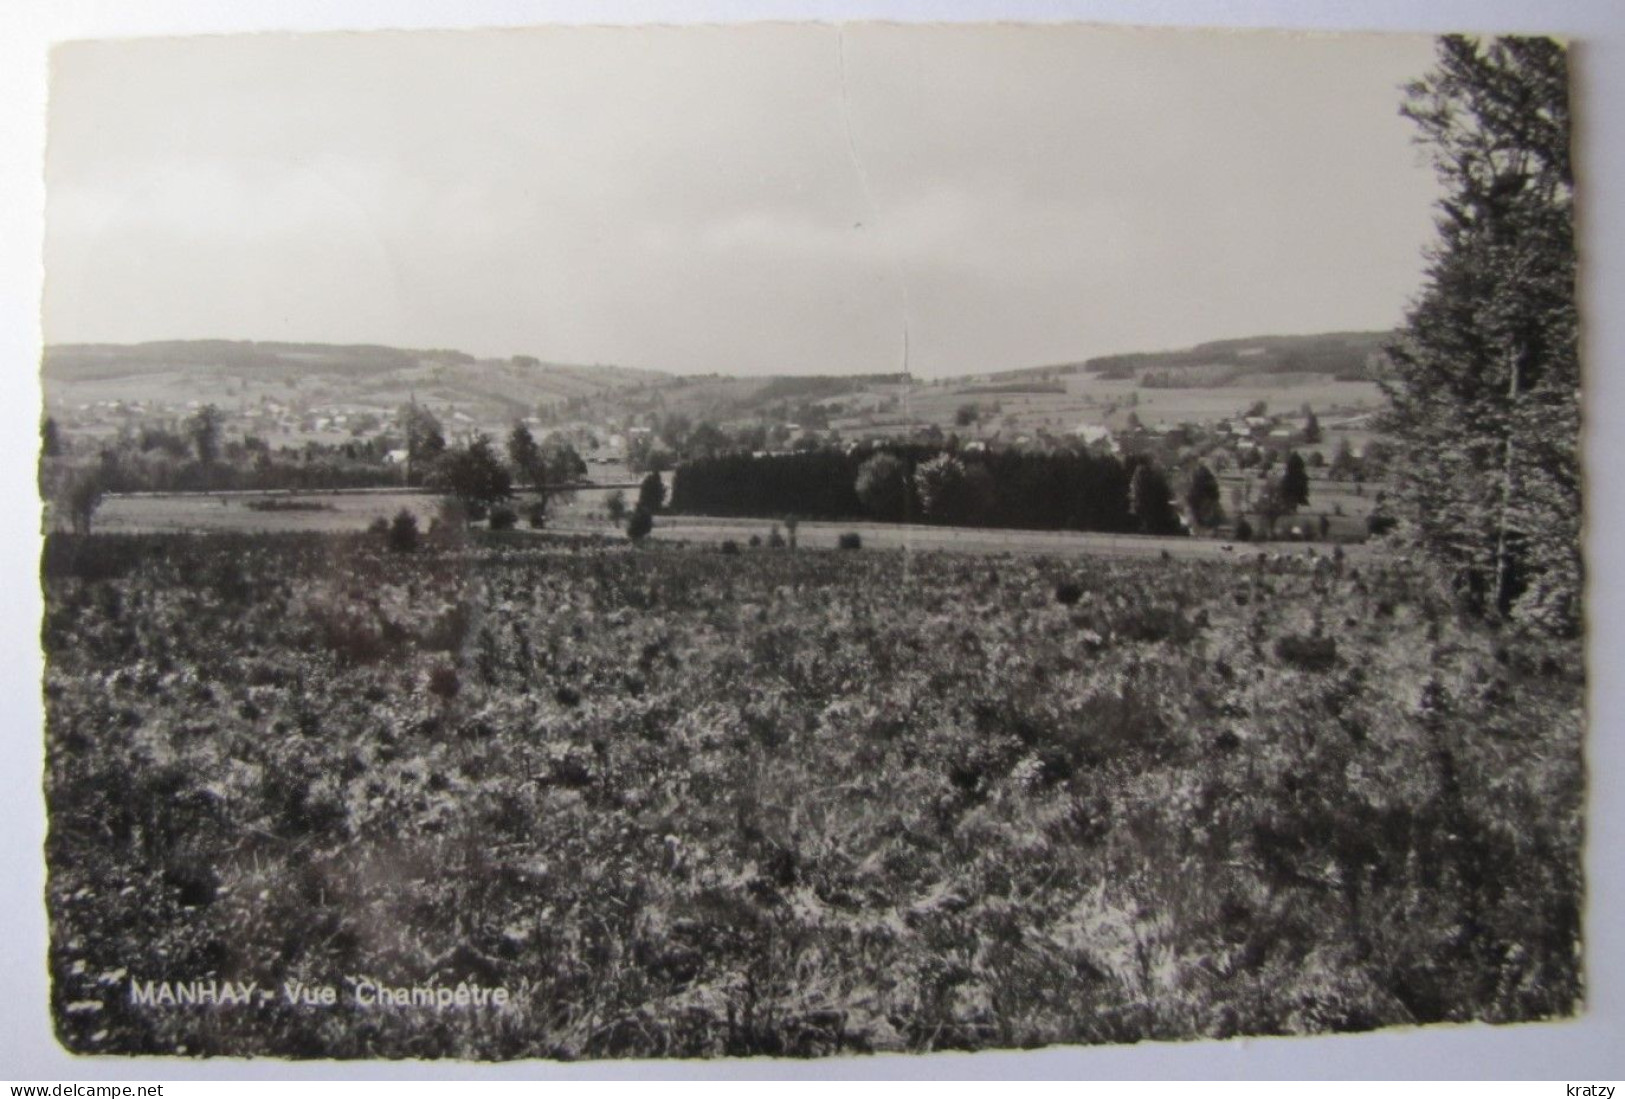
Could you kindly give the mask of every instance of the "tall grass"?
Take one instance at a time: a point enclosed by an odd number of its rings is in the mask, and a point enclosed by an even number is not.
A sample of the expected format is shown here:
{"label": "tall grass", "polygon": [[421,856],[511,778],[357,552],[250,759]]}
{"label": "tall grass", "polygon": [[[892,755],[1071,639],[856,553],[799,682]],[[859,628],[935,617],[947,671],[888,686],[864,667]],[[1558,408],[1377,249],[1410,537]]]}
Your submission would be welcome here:
{"label": "tall grass", "polygon": [[[1421,580],[1393,569],[1344,578],[1206,563],[989,559],[880,552],[716,555],[672,546],[591,546],[501,535],[401,554],[368,537],[52,538],[45,553],[51,963],[58,1034],[74,1051],[354,1057],[790,1056],[1333,1031],[1448,1020],[1514,1021],[1566,1015],[1578,1005],[1582,779],[1579,656],[1466,625]],[[354,1007],[158,1011],[129,1003],[129,978],[335,983],[362,973],[404,983],[501,983],[516,997],[507,1010],[362,1012]]]}

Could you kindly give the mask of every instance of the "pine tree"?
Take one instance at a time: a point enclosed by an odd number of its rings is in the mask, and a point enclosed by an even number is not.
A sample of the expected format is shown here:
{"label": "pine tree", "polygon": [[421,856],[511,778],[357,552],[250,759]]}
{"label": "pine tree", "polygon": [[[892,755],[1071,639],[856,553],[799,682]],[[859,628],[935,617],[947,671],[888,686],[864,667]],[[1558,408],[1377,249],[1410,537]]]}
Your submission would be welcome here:
{"label": "pine tree", "polygon": [[545,493],[547,477],[542,453],[528,427],[522,421],[515,423],[506,444],[509,461],[516,476],[525,478],[533,487]]}
{"label": "pine tree", "polygon": [[219,458],[221,434],[225,415],[212,403],[202,407],[187,420],[186,427],[200,464],[207,468],[213,466]]}
{"label": "pine tree", "polygon": [[649,472],[640,483],[637,508],[651,514],[659,510],[665,502],[665,486],[658,472]]}
{"label": "pine tree", "polygon": [[633,511],[628,521],[626,533],[629,539],[635,544],[640,544],[649,536],[653,529],[653,519],[651,513],[639,504]]}
{"label": "pine tree", "polygon": [[1349,440],[1346,436],[1339,439],[1334,455],[1328,470],[1328,475],[1331,479],[1339,481],[1354,479],[1358,472],[1358,466]]}
{"label": "pine tree", "polygon": [[1309,499],[1309,480],[1305,462],[1297,451],[1289,453],[1281,479],[1281,490],[1286,501],[1295,508],[1307,506]]}
{"label": "pine tree", "polygon": [[1276,525],[1280,519],[1292,514],[1296,511],[1297,505],[1290,497],[1284,486],[1284,477],[1268,480],[1258,496],[1254,510],[1264,522],[1267,535],[1271,539],[1275,538]]}
{"label": "pine tree", "polygon": [[1142,533],[1162,535],[1179,533],[1181,529],[1179,519],[1172,505],[1172,493],[1166,478],[1158,468],[1149,461],[1142,461],[1136,467],[1130,482],[1130,511],[1137,521],[1139,529]]}
{"label": "pine tree", "polygon": [[551,501],[549,472],[546,458],[523,420],[514,424],[506,443],[507,455],[516,480],[521,478],[535,494],[529,509],[531,525],[536,528],[544,527]]}
{"label": "pine tree", "polygon": [[1204,529],[1215,529],[1223,520],[1220,486],[1212,470],[1205,464],[1199,464],[1195,471],[1186,494],[1186,502],[1193,524]]}
{"label": "pine tree", "polygon": [[406,471],[408,483],[419,483],[445,451],[446,441],[441,423],[429,410],[417,405],[414,397],[397,413],[397,421],[406,441],[407,458]]}
{"label": "pine tree", "polygon": [[1440,39],[1435,70],[1407,88],[1402,113],[1416,123],[1444,190],[1424,291],[1408,316],[1384,386],[1391,403],[1382,423],[1397,443],[1393,468],[1397,495],[1412,539],[1448,567],[1463,592],[1481,608],[1557,632],[1572,632],[1579,624],[1581,587],[1578,357],[1567,66],[1564,46],[1544,38],[1499,38],[1488,43],[1454,35]]}

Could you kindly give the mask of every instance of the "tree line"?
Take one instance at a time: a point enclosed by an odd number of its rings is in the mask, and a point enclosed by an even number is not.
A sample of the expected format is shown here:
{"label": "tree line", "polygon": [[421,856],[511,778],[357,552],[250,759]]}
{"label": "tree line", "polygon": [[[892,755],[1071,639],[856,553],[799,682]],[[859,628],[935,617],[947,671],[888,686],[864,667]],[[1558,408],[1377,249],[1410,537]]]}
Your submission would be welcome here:
{"label": "tree line", "polygon": [[396,424],[407,456],[398,466],[385,461],[397,438],[386,434],[369,441],[325,445],[310,441],[300,447],[275,450],[257,438],[225,439],[223,412],[209,404],[173,427],[149,425],[121,436],[91,453],[76,452],[51,417],[42,422],[39,479],[42,497],[55,502],[77,530],[87,531],[105,494],[139,492],[312,491],[406,486],[434,489],[457,503],[469,520],[483,518],[524,490],[531,495],[530,512],[533,525],[542,524],[550,501],[586,476],[587,465],[569,443],[553,437],[539,443],[522,421],[515,424],[502,453],[491,438],[483,433],[449,444],[439,420],[413,401],[399,411]]}
{"label": "tree line", "polygon": [[1006,449],[970,453],[916,444],[764,455],[733,453],[690,460],[676,470],[670,507],[679,512],[756,517],[792,514],[806,519],[916,522],[996,528],[1170,534],[1185,533],[1167,476],[1148,459],[1134,456],[1124,460],[1079,449],[1039,452]]}

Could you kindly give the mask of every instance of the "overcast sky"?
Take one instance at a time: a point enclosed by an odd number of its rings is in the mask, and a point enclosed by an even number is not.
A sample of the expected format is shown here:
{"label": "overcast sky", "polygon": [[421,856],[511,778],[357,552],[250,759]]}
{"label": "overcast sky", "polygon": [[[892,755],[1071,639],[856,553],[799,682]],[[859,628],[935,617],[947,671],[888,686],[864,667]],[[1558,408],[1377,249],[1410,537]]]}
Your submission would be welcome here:
{"label": "overcast sky", "polygon": [[1431,65],[1428,38],[1036,27],[809,25],[710,28],[552,29],[224,37],[72,44],[54,53],[47,162],[46,340],[68,342],[210,337],[376,343],[693,372],[834,373],[899,370],[906,314],[910,368],[927,376],[1009,368],[1242,335],[1392,327],[1418,287],[1436,185],[1398,112],[1401,85]]}

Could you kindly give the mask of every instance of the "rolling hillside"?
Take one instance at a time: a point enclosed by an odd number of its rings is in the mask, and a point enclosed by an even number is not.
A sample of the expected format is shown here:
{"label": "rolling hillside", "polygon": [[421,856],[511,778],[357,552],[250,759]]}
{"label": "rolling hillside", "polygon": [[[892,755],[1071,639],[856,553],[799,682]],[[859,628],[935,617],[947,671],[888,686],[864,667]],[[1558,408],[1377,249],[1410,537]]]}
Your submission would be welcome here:
{"label": "rolling hillside", "polygon": [[505,419],[549,405],[667,380],[666,374],[607,366],[583,366],[545,363],[529,358],[481,360],[455,350],[407,350],[371,345],[335,345],[210,341],[170,341],[132,345],[57,345],[47,349],[41,366],[47,409],[121,400],[175,406],[208,401],[229,409],[272,401],[283,404],[392,410],[412,397],[431,404],[457,406],[478,419]]}
{"label": "rolling hillside", "polygon": [[1374,406],[1378,395],[1370,380],[1392,332],[1355,332],[1214,341],[1183,350],[1106,356],[1073,362],[911,382],[900,374],[789,376],[676,375],[613,366],[546,363],[533,358],[481,359],[453,349],[409,350],[383,346],[205,340],[116,345],[90,343],[48,347],[41,367],[48,412],[58,415],[108,402],[135,402],[154,414],[204,403],[244,412],[272,407],[311,412],[368,411],[385,417],[412,398],[470,424],[499,428],[514,419],[551,410],[573,421],[604,424],[677,415],[723,423],[788,422],[855,433],[906,432],[925,422],[951,427],[968,405],[977,408],[980,431],[1072,430],[1080,422],[1104,422],[1114,409],[1133,404],[1146,422],[1196,420],[1227,416],[1257,399],[1276,399],[1355,412]]}

